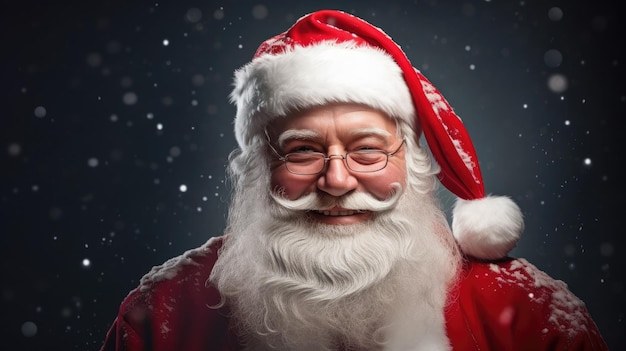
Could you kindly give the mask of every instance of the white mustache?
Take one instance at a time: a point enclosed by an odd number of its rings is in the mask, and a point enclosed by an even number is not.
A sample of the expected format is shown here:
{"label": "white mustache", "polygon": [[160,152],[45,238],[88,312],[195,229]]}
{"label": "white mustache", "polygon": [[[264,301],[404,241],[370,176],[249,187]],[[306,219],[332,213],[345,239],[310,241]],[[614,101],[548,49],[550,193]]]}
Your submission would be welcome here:
{"label": "white mustache", "polygon": [[285,209],[295,211],[318,211],[329,210],[336,207],[353,210],[372,211],[379,212],[389,210],[395,207],[399,200],[402,194],[402,186],[398,183],[393,183],[391,192],[388,198],[383,200],[379,200],[367,193],[361,192],[356,192],[340,197],[335,197],[321,194],[314,192],[304,195],[297,199],[291,200],[284,198],[277,194],[271,193],[271,197],[276,201],[276,203]]}

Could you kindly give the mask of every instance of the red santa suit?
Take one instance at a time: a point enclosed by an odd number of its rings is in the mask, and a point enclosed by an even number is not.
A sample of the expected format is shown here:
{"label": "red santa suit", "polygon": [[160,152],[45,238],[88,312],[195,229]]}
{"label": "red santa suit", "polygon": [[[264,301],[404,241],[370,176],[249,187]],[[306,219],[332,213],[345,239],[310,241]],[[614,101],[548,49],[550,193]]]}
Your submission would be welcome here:
{"label": "red santa suit", "polygon": [[[457,283],[447,292],[444,314],[447,340],[441,340],[443,350],[448,344],[455,351],[566,350],[607,350],[606,346],[583,303],[570,292],[564,283],[552,279],[525,260],[504,258],[515,245],[523,228],[522,211],[508,197],[486,196],[475,150],[463,123],[440,93],[410,62],[400,47],[378,28],[350,14],[325,9],[302,17],[288,30],[262,43],[251,62],[236,72],[232,100],[236,103],[235,134],[241,154],[257,150],[270,121],[289,112],[335,102],[363,104],[379,110],[400,125],[411,128],[416,138],[424,135],[435,162],[440,166],[439,181],[460,199],[453,211],[452,231],[461,250],[470,257],[477,257],[483,260],[467,259],[459,272]],[[102,351],[220,351],[241,349],[241,341],[229,324],[228,310],[213,308],[220,300],[219,292],[207,282],[217,258],[223,238],[215,238],[204,245],[153,269],[125,299],[102,347]]]}
{"label": "red santa suit", "polygon": [[[454,351],[527,351],[609,350],[583,303],[569,291],[564,283],[553,279],[523,259],[508,258],[495,262],[465,261],[458,283],[448,294],[448,303],[445,309],[446,330],[449,343]],[[102,351],[233,351],[242,349],[241,341],[237,339],[236,332],[229,327],[228,311],[223,307],[218,309],[213,307],[220,301],[219,292],[207,282],[224,238],[212,238],[204,245],[156,267],[142,278],[140,285],[125,298],[114,322],[107,335]]]}

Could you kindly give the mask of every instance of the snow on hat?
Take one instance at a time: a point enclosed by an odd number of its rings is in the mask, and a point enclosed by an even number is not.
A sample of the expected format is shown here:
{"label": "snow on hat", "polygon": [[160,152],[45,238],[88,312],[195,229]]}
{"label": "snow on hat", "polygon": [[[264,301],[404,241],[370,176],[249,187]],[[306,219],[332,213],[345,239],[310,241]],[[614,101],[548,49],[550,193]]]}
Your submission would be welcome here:
{"label": "snow on hat", "polygon": [[262,135],[265,126],[274,118],[285,115],[292,111],[334,102],[348,102],[364,104],[380,110],[391,117],[407,122],[419,136],[422,131],[435,160],[442,168],[438,176],[441,183],[458,198],[453,210],[452,231],[459,245],[466,254],[481,259],[496,259],[504,257],[516,245],[523,229],[522,211],[510,198],[501,196],[485,196],[483,181],[475,150],[463,123],[440,93],[410,62],[400,47],[380,29],[348,13],[332,10],[322,10],[303,16],[287,31],[263,42],[257,50],[252,61],[235,72],[235,86],[230,99],[236,104],[235,137],[243,150],[249,147],[254,137]]}

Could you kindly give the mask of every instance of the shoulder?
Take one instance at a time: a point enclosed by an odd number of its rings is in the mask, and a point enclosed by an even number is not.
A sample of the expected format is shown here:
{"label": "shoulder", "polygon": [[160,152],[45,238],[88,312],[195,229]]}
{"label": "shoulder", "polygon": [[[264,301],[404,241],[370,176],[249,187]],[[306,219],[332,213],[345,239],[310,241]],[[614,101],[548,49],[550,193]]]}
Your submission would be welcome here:
{"label": "shoulder", "polygon": [[[126,315],[137,315],[138,311],[154,311],[157,306],[171,310],[175,308],[183,308],[185,304],[190,306],[199,305],[217,305],[220,300],[219,294],[216,289],[207,283],[212,270],[217,258],[219,249],[222,244],[223,237],[214,237],[201,246],[187,251],[182,254],[154,267],[140,279],[139,285],[129,293],[120,306],[120,313]],[[144,312],[138,313],[143,316]]]}
{"label": "shoulder", "polygon": [[[557,280],[551,277],[526,260],[519,258],[516,259],[509,258],[494,262],[468,261],[466,265],[463,280],[474,285],[482,290],[496,290],[505,289],[514,291],[527,292],[529,297],[540,299],[547,296],[534,296],[533,292],[550,293],[558,291],[568,291],[567,286],[563,281]],[[569,302],[580,303],[578,299]]]}
{"label": "shoulder", "polygon": [[500,348],[510,342],[520,345],[553,345],[555,350],[564,350],[583,345],[585,350],[601,350],[605,347],[597,329],[583,302],[570,291],[565,282],[553,278],[524,259],[507,258],[496,262],[467,261],[455,289],[450,294],[449,318],[466,326],[459,329],[472,334],[475,340],[485,340],[485,343],[497,343]]}
{"label": "shoulder", "polygon": [[227,319],[223,310],[219,308],[221,300],[219,293],[208,281],[224,237],[214,237],[199,247],[188,251],[153,268],[141,278],[139,286],[131,291],[122,302],[108,342],[123,345],[123,349],[143,349],[143,344],[150,340],[161,345],[162,349],[173,350],[177,349],[190,350],[211,349],[210,343],[223,342],[226,333]]}
{"label": "shoulder", "polygon": [[542,311],[548,320],[558,326],[569,325],[578,325],[584,322],[583,316],[573,312],[586,310],[584,303],[569,290],[565,282],[553,278],[523,258],[513,259],[509,258],[498,262],[481,262],[473,261],[468,263],[463,285],[477,294],[490,298],[491,303],[501,301],[509,306],[525,306],[534,311]]}
{"label": "shoulder", "polygon": [[224,236],[213,237],[201,246],[187,251],[180,255],[172,258],[159,265],[155,266],[140,279],[139,290],[144,291],[149,289],[159,282],[169,281],[170,282],[188,279],[190,275],[199,274],[208,276],[217,259],[218,252],[222,245]]}

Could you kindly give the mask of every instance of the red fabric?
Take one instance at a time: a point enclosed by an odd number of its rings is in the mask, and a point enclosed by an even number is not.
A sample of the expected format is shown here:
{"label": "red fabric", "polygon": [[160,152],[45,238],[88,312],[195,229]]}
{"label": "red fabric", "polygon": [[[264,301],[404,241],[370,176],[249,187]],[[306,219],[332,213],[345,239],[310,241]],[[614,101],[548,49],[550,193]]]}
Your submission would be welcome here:
{"label": "red fabric", "polygon": [[[583,303],[570,293],[562,282],[556,281],[525,261],[518,259],[508,259],[495,263],[468,261],[455,288],[448,294],[449,303],[445,312],[448,337],[454,351],[544,351],[601,351],[608,350]],[[219,293],[214,289],[204,285],[217,258],[217,251],[221,244],[221,238],[166,263],[149,274],[138,288],[132,291],[122,303],[119,312],[106,338],[101,351],[232,351],[241,349],[233,333],[229,328],[226,311],[208,307],[219,301]]]}
{"label": "red fabric", "polygon": [[557,351],[608,350],[596,326],[582,302],[569,291],[564,283],[553,279],[523,259],[507,259],[498,262],[490,263],[471,261],[467,262],[458,285],[449,293],[446,320],[447,332],[455,350],[532,350],[536,351],[545,350]]}
{"label": "red fabric", "polygon": [[217,257],[217,251],[221,246],[222,240],[212,240],[206,245],[167,262],[163,265],[155,268],[142,279],[142,283],[127,296],[120,306],[119,313],[108,333],[101,351],[184,351],[235,350],[229,344],[228,320],[225,316],[228,311],[209,307],[216,305],[220,300],[217,290],[205,284]]}
{"label": "red fabric", "polygon": [[403,72],[405,80],[412,96],[418,120],[416,124],[421,127],[435,160],[441,167],[439,178],[442,184],[455,195],[466,200],[479,199],[484,197],[484,188],[482,176],[474,147],[469,135],[462,122],[438,90],[420,73],[415,69],[401,48],[382,30],[348,13],[332,10],[321,10],[302,17],[288,30],[262,43],[255,53],[255,58],[265,54],[279,54],[294,46],[308,46],[327,40],[340,42],[351,41],[383,49],[394,59]]}

